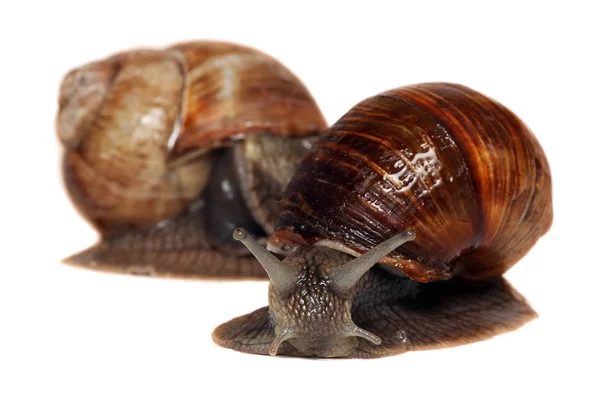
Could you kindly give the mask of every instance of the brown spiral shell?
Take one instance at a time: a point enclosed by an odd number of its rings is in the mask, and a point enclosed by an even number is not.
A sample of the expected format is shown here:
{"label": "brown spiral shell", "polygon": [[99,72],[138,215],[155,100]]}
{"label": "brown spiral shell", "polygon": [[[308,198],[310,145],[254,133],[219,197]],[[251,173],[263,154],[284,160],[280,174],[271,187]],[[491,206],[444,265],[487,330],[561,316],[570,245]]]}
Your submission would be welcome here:
{"label": "brown spiral shell", "polygon": [[501,104],[482,94],[461,85],[444,83],[428,83],[395,89],[365,100],[354,107],[320,137],[318,142],[304,159],[285,191],[283,206],[271,244],[275,246],[318,243],[357,255],[408,228],[416,230],[417,239],[385,258],[382,262],[397,268],[413,279],[424,282],[457,276],[478,279],[500,275],[516,263],[550,227],[552,220],[551,183],[549,166],[543,151],[534,135],[517,116]]}
{"label": "brown spiral shell", "polygon": [[207,152],[215,148],[224,147],[249,134],[269,134],[275,136],[302,136],[316,133],[325,128],[325,121],[309,92],[291,72],[275,59],[256,50],[238,45],[218,42],[193,42],[176,45],[162,50],[146,49],[124,52],[73,70],[64,79],[60,91],[57,127],[59,138],[65,147],[64,174],[72,198],[87,218],[102,231],[112,231],[153,224],[175,215],[197,198],[206,186],[212,162]]}

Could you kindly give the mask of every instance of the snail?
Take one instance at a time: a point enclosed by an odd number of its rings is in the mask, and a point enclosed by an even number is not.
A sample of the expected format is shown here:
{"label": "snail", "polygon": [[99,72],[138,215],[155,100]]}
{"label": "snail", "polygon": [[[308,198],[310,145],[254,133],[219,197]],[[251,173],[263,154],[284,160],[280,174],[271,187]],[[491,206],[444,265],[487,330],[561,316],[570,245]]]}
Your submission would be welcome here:
{"label": "snail", "polygon": [[97,245],[64,260],[72,265],[139,274],[200,277],[265,278],[265,273],[252,256],[231,239],[231,232],[242,225],[261,237],[272,233],[278,200],[302,156],[307,152],[315,138],[326,126],[323,116],[309,92],[294,74],[272,57],[254,49],[231,43],[202,41],[178,44],[164,49],[140,49],[120,53],[75,69],[66,74],[60,88],[57,134],[64,148],[63,176],[68,193],[78,210],[102,235]]}
{"label": "snail", "polygon": [[[463,85],[444,83],[427,83],[394,89],[362,101],[322,134],[299,165],[285,191],[268,250],[243,229],[234,230],[234,238],[242,242],[258,259],[270,278],[269,306],[222,324],[213,331],[213,340],[220,346],[248,353],[315,357],[374,358],[415,350],[446,347],[484,339],[519,327],[537,316],[526,300],[503,279],[501,275],[521,259],[550,227],[552,221],[551,180],[548,162],[535,136],[515,114],[496,101]],[[269,250],[286,255],[281,261]]]}

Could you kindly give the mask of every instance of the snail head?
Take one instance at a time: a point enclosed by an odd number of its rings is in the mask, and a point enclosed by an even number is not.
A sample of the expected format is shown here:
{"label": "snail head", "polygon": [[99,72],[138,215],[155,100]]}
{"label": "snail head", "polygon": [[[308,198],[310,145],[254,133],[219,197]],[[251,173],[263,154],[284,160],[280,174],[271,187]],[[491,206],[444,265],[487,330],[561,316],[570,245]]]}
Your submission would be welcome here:
{"label": "snail head", "polygon": [[409,230],[395,236],[375,247],[365,254],[355,259],[341,252],[318,246],[299,247],[282,261],[273,255],[249,236],[243,229],[237,229],[234,233],[234,238],[244,243],[265,269],[271,281],[269,289],[269,312],[275,336],[268,350],[269,355],[276,355],[282,343],[286,342],[305,356],[332,357],[345,357],[358,346],[358,338],[363,338],[378,346],[381,342],[381,338],[357,326],[352,320],[351,311],[357,285],[364,274],[382,258],[399,246],[415,238],[415,231]]}

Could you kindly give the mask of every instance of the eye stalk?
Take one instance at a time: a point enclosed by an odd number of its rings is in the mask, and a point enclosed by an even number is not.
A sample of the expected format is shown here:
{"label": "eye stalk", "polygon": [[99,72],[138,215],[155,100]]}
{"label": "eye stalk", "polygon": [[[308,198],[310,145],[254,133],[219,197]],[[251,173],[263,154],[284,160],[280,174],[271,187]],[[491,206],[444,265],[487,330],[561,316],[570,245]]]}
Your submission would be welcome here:
{"label": "eye stalk", "polygon": [[346,292],[355,286],[358,281],[366,272],[383,258],[400,246],[407,242],[412,241],[416,238],[415,230],[409,229],[389,239],[374,247],[366,253],[350,262],[334,269],[330,275],[333,281],[333,285],[341,292]]}
{"label": "eye stalk", "polygon": [[297,281],[296,270],[282,263],[281,261],[253,239],[244,229],[239,228],[234,231],[233,236],[234,239],[242,242],[261,264],[267,273],[275,289],[280,296],[284,296],[292,290]]}

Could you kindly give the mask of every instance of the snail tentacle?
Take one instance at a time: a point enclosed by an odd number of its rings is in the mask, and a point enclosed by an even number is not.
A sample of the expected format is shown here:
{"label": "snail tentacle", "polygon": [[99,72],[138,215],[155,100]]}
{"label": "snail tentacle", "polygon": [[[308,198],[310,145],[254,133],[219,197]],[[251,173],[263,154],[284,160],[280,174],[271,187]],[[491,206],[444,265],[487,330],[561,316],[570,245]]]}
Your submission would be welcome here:
{"label": "snail tentacle", "polygon": [[351,328],[349,336],[350,335],[351,336],[362,338],[370,342],[375,345],[380,345],[382,341],[381,338],[374,334],[355,325]]}
{"label": "snail tentacle", "polygon": [[412,230],[407,230],[383,242],[370,250],[366,253],[350,262],[334,269],[330,275],[334,285],[337,290],[342,292],[346,292],[353,288],[359,280],[366,272],[383,258],[404,243],[415,240],[417,234]]}
{"label": "snail tentacle", "polygon": [[290,338],[292,338],[292,331],[289,327],[285,327],[282,331],[273,341],[270,346],[268,351],[270,356],[275,356],[277,353],[281,344],[282,343],[286,340]]}
{"label": "snail tentacle", "polygon": [[243,228],[237,228],[233,234],[233,238],[243,243],[256,258],[264,268],[277,292],[280,296],[284,296],[293,289],[297,279],[294,269],[282,263],[281,261],[253,239]]}

